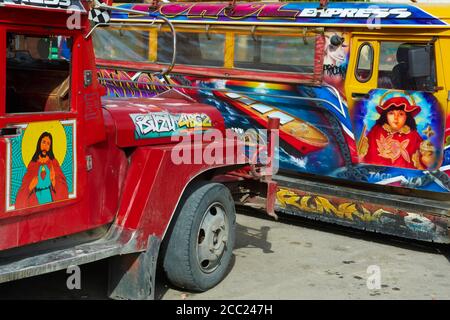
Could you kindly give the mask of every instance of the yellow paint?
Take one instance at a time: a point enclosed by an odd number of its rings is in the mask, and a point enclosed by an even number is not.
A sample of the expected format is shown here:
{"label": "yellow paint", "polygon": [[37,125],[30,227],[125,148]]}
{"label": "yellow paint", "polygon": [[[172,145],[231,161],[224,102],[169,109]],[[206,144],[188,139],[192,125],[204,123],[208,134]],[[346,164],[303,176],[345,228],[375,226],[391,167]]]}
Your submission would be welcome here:
{"label": "yellow paint", "polygon": [[61,166],[64,161],[67,149],[67,143],[66,134],[64,129],[62,125],[59,121],[48,121],[46,122],[35,122],[28,124],[24,132],[22,143],[22,157],[25,167],[29,164],[37,148],[37,143],[42,133],[47,132],[51,134],[53,139],[53,152],[55,157]]}
{"label": "yellow paint", "polygon": [[226,35],[225,41],[224,56],[224,67],[229,68],[233,68],[234,66],[235,44],[235,40],[234,33],[230,32],[227,32]]}
{"label": "yellow paint", "polygon": [[417,7],[418,7],[430,14],[448,23],[450,23],[450,6],[448,3],[444,3],[444,1],[440,2],[442,3],[428,3],[418,4]]}
{"label": "yellow paint", "polygon": [[157,60],[157,46],[158,44],[157,39],[158,33],[156,29],[154,28],[153,28],[149,30],[149,44],[148,48],[149,52],[148,56],[149,62],[156,62]]}
{"label": "yellow paint", "polygon": [[[370,32],[361,33],[354,33],[352,39],[349,65],[345,89],[348,100],[348,105],[351,111],[357,100],[351,97],[353,93],[367,94],[370,90],[378,88],[378,76],[380,52],[380,46],[381,42],[391,41],[396,42],[427,43],[433,40],[433,35],[414,34],[410,32],[397,34],[393,35],[388,33],[381,34],[378,31],[376,35]],[[441,37],[435,42],[436,66],[437,84],[438,90],[433,94],[442,106],[446,106],[447,102],[448,90],[446,90],[446,83],[450,83],[444,79],[448,74],[450,64],[444,64],[444,61],[450,61],[450,60],[444,60],[443,54],[450,49],[449,39]],[[374,59],[373,72],[370,80],[364,83],[358,81],[355,75],[355,71],[357,63],[359,48],[365,43],[370,43],[374,50]]]}
{"label": "yellow paint", "polygon": [[283,188],[280,188],[277,192],[277,204],[283,208],[287,208],[288,205],[299,209],[299,211],[324,215],[334,216],[339,218],[354,221],[355,217],[364,222],[378,221],[382,214],[389,212],[382,209],[379,209],[374,212],[371,212],[362,205],[360,204],[348,202],[342,203],[338,205],[333,204],[331,200],[319,195],[301,195],[291,190]]}
{"label": "yellow paint", "polygon": [[[352,99],[352,93],[363,94],[367,94],[369,91],[378,87],[378,66],[376,62],[379,60],[380,50],[380,42],[366,37],[353,37],[351,44],[350,53],[350,57],[345,88],[349,109],[352,109],[357,101],[356,99]],[[372,67],[372,73],[368,81],[363,83],[359,81],[356,77],[355,72],[357,66],[358,60],[358,55],[362,47],[367,44],[372,47],[374,55],[373,59],[374,63]]]}

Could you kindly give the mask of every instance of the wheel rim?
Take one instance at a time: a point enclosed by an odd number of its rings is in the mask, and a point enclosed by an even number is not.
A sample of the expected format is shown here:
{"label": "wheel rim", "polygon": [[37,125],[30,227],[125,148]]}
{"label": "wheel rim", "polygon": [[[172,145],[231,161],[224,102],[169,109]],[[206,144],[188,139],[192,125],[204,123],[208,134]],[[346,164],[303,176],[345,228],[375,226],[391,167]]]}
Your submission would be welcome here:
{"label": "wheel rim", "polygon": [[221,259],[226,249],[228,241],[228,233],[229,231],[227,217],[225,210],[220,203],[214,203],[208,207],[203,216],[199,229],[197,237],[197,260],[202,271],[207,273],[211,273],[219,267]]}

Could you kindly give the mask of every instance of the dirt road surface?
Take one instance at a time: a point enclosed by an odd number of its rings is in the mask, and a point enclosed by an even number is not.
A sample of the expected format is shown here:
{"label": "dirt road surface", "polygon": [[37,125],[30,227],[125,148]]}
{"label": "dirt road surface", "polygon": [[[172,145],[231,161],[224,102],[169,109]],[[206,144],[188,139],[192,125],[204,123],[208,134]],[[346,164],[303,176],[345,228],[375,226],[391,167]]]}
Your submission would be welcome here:
{"label": "dirt road surface", "polygon": [[[279,221],[260,218],[262,214],[257,215],[253,214],[237,214],[237,239],[232,268],[225,280],[208,292],[202,293],[185,292],[171,287],[159,271],[156,294],[157,299],[169,300],[226,299],[289,299],[450,299],[450,246],[436,245],[414,242],[332,226],[300,219],[283,218]],[[66,286],[68,275],[65,271],[0,285],[0,299],[106,299],[107,273],[107,263],[103,261],[81,267],[82,275],[82,290],[68,290]]]}

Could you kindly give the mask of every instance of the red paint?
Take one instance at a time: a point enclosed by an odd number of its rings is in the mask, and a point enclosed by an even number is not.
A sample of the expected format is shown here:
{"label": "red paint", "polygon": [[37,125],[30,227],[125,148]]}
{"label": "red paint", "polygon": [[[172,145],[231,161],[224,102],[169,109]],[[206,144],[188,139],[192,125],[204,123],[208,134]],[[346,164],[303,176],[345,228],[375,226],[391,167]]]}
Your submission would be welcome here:
{"label": "red paint", "polygon": [[205,6],[197,5],[193,5],[190,9],[188,13],[189,16],[196,17],[213,17],[211,18],[217,17],[222,10],[224,10],[223,4],[209,4]]}
{"label": "red paint", "polygon": [[[42,10],[23,8],[1,8],[0,13],[0,44],[6,44],[6,32],[42,35],[52,34],[71,36],[74,41],[73,50],[70,101],[72,110],[65,112],[26,114],[5,114],[6,70],[6,50],[0,50],[0,129],[11,125],[54,120],[76,120],[76,198],[18,210],[8,211],[6,207],[6,161],[7,139],[0,136],[0,250],[17,247],[76,233],[112,223],[116,223],[137,232],[140,241],[136,244],[136,250],[144,249],[149,235],[162,237],[170,222],[178,202],[190,181],[202,173],[228,165],[189,164],[175,165],[171,160],[171,152],[175,145],[167,138],[137,140],[134,135],[135,126],[129,114],[135,113],[146,113],[166,111],[172,113],[203,113],[210,117],[213,127],[225,131],[224,121],[218,110],[210,106],[174,98],[105,100],[103,106],[100,97],[104,91],[98,82],[91,38],[85,39],[89,26],[86,13],[82,15],[82,28],[78,30],[66,30],[67,13],[62,11]],[[89,86],[84,84],[84,72],[91,70],[93,75],[93,83]],[[207,146],[198,142],[192,146],[201,151]],[[92,165],[87,167],[87,158]]]}
{"label": "red paint", "polygon": [[140,114],[166,112],[173,114],[207,114],[211,120],[213,127],[224,133],[225,129],[224,121],[219,111],[215,108],[211,106],[179,99],[155,98],[135,98],[130,100],[122,99],[113,99],[109,98],[104,100],[104,105],[106,109],[110,113],[115,124],[117,137],[116,142],[119,147],[125,147],[138,146],[166,144],[171,142],[171,137],[144,139],[135,139],[135,125],[129,114]]}
{"label": "red paint", "polygon": [[280,18],[295,19],[300,12],[301,11],[295,10],[290,10],[282,9],[282,7],[277,4],[266,4],[261,11],[258,16],[260,18],[270,18],[275,17]]}
{"label": "red paint", "polygon": [[[175,17],[189,10],[193,5],[193,4],[180,3],[176,3],[169,7],[162,6],[160,9],[161,14],[168,17]],[[139,8],[135,7],[132,8],[139,11]],[[144,7],[145,9],[145,6],[141,6]]]}

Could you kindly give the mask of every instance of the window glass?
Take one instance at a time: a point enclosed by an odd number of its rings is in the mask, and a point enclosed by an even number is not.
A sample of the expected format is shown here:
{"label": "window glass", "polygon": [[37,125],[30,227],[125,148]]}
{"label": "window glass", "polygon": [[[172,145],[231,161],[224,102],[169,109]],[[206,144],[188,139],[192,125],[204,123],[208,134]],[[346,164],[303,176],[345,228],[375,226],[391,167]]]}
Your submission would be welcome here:
{"label": "window glass", "polygon": [[[381,42],[380,49],[380,57],[378,81],[378,87],[383,88],[405,90],[426,90],[435,85],[436,82],[435,69],[434,50],[431,46],[431,56],[430,61],[431,75],[422,77],[412,77],[410,72],[412,66],[409,57],[410,51],[421,48],[425,49],[427,44],[419,44],[399,42],[386,42]],[[427,63],[427,61],[419,61],[415,63]]]}
{"label": "window glass", "polygon": [[149,60],[149,33],[150,32],[138,29],[124,29],[102,28],[98,28],[93,35],[95,54],[97,58],[108,60],[129,61],[141,62]]}
{"label": "window glass", "polygon": [[[177,32],[177,48],[176,63],[181,64],[197,66],[204,66],[223,67],[224,63],[224,55],[225,35],[212,33],[208,34],[202,33]],[[157,61],[160,63],[170,63],[173,56],[173,37],[171,33],[167,32],[162,32],[158,34],[158,42]]]}
{"label": "window glass", "polygon": [[360,82],[367,82],[371,78],[373,69],[373,64],[374,54],[372,46],[368,43],[361,44],[358,54],[357,67],[355,73],[356,79]]}
{"label": "window glass", "polygon": [[269,71],[277,71],[301,73],[313,73],[314,69],[315,43],[315,37],[306,37],[306,44],[302,36],[295,37],[281,36],[267,36],[237,35],[235,39],[235,60],[234,64],[236,68],[255,69]]}
{"label": "window glass", "polygon": [[60,36],[39,36],[7,33],[7,42],[6,103],[6,113],[13,113],[38,112],[68,111],[70,108],[69,102],[70,88],[70,64],[72,48],[72,42],[71,38]]}

